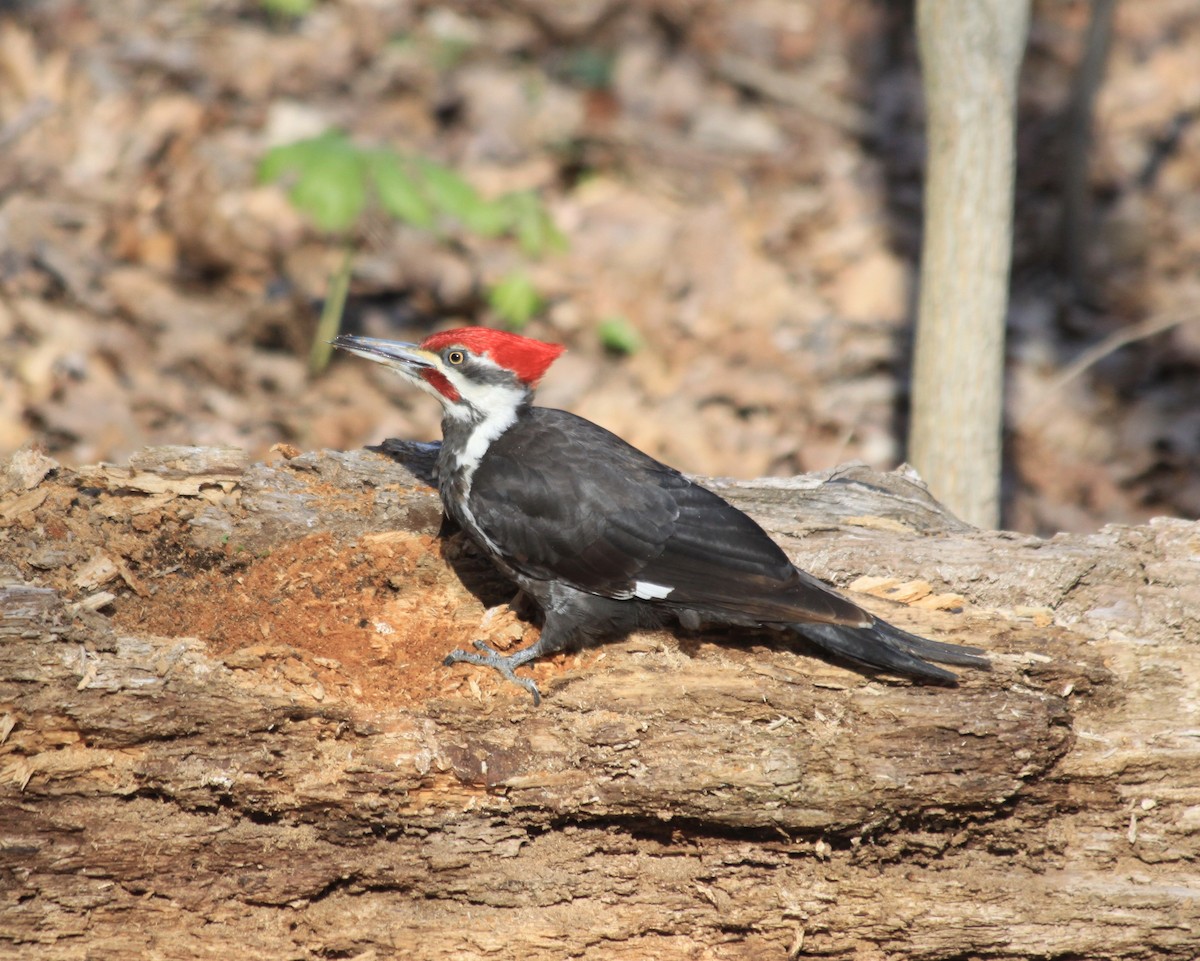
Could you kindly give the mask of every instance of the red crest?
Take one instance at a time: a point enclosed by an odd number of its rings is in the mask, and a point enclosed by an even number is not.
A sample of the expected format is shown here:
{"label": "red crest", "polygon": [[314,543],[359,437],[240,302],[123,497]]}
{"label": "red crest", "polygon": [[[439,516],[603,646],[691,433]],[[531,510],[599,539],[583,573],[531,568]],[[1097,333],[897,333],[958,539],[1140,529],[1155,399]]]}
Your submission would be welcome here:
{"label": "red crest", "polygon": [[531,387],[535,387],[549,367],[566,349],[561,345],[551,344],[516,334],[476,326],[459,328],[433,334],[421,342],[420,348],[433,352],[440,352],[449,347],[461,347],[474,354],[487,356],[500,366],[512,371],[523,382]]}

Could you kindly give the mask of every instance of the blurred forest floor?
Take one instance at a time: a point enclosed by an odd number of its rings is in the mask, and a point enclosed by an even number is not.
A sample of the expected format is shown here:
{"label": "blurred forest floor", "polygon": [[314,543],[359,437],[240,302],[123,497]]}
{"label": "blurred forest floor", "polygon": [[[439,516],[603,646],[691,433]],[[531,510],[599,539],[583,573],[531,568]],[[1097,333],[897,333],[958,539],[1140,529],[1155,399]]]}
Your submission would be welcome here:
{"label": "blurred forest floor", "polygon": [[[234,444],[262,459],[275,444],[346,449],[390,437],[438,437],[438,406],[372,366],[341,357],[315,378],[305,365],[327,279],[342,257],[342,243],[310,226],[278,184],[259,184],[255,171],[268,148],[331,130],[457,169],[485,195],[537,190],[570,246],[526,264],[512,240],[416,229],[373,215],[357,231],[347,330],[411,340],[440,325],[494,321],[482,291],[520,265],[548,303],[525,332],[571,347],[546,380],[539,401],[586,415],[687,472],[750,477],[821,469],[855,459],[886,469],[902,460],[915,271],[921,221],[922,105],[908,3],[676,0],[513,0],[509,3],[329,0],[297,19],[270,11],[261,0],[32,0],[0,4],[0,456],[33,441],[67,464],[123,459],[146,444]],[[1148,0],[1119,4],[1107,76],[1096,100],[1085,298],[1064,281],[1061,218],[1068,107],[1092,5],[1046,0],[1037,4],[1021,83],[1015,259],[1009,333],[1007,527],[1041,533],[1200,512],[1200,13],[1196,0]],[[641,346],[627,354],[606,349],[598,332],[605,321],[636,330]]]}

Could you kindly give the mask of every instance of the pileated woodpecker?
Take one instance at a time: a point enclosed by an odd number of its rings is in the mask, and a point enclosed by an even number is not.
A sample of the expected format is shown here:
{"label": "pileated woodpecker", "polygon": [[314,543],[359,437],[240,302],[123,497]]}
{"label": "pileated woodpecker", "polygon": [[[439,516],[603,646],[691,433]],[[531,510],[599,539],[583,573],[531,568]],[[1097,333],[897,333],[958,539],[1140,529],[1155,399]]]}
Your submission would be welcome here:
{"label": "pileated woodpecker", "polygon": [[442,402],[444,438],[437,461],[438,484],[444,508],[500,570],[541,606],[545,618],[539,641],[506,657],[478,640],[475,653],[455,649],[444,660],[491,667],[541,700],[534,680],[516,675],[515,669],[541,656],[618,637],[633,630],[675,621],[692,630],[706,623],[791,630],[832,655],[874,669],[952,686],[957,676],[926,661],[986,668],[990,665],[979,649],[928,640],[903,631],[870,614],[795,566],[757,523],[727,502],[597,425],[568,412],[532,406],[534,388],[564,347],[493,329],[468,327],[433,334],[417,345],[341,334],[333,345],[384,365]]}

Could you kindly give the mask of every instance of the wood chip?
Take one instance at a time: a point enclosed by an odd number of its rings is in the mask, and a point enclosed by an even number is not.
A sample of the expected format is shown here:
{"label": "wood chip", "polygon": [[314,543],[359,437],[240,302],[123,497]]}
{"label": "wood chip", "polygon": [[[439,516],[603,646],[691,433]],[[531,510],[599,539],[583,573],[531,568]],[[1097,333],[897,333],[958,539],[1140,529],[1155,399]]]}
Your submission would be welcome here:
{"label": "wood chip", "polygon": [[117,563],[105,553],[97,551],[78,570],[73,582],[78,587],[84,590],[91,591],[117,578],[121,573]]}
{"label": "wood chip", "polygon": [[26,447],[17,451],[10,457],[6,466],[3,487],[9,490],[33,490],[52,471],[59,468],[59,463],[35,448]]}
{"label": "wood chip", "polygon": [[39,508],[48,496],[50,490],[43,488],[36,488],[0,503],[0,522],[11,522],[22,516]]}

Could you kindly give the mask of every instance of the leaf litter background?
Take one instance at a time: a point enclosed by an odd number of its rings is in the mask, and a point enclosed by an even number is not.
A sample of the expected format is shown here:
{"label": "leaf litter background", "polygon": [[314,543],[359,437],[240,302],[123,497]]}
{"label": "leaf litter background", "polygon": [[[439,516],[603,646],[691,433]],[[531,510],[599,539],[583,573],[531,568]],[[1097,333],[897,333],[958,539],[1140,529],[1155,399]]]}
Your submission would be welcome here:
{"label": "leaf litter background", "polygon": [[[907,3],[676,0],[482,3],[324,2],[299,20],[270,15],[258,1],[43,0],[0,6],[0,455],[33,441],[66,465],[121,460],[148,444],[240,445],[258,460],[276,444],[345,449],[389,437],[436,438],[438,410],[381,371],[344,357],[313,379],[304,366],[322,295],[341,248],[293,211],[281,186],[258,184],[255,169],[268,148],[339,127],[358,141],[450,165],[490,196],[517,189],[539,190],[570,248],[527,265],[511,241],[423,232],[374,217],[357,235],[348,329],[409,340],[446,324],[489,322],[483,288],[519,266],[530,273],[549,306],[526,332],[571,346],[546,381],[539,400],[590,417],[687,472],[745,477],[815,470],[856,459],[887,469],[902,461],[914,281],[921,215],[922,106]],[[1021,87],[1016,245],[1009,343],[1007,527],[1045,533],[1200,512],[1200,10],[1192,0],[1147,0],[1119,5],[1109,69],[1096,106],[1087,305],[1074,303],[1058,265],[1066,112],[1091,4],[1037,2]],[[597,329],[617,317],[636,331],[642,346],[628,357],[605,352]],[[1125,332],[1132,342],[1118,350],[1094,349]]]}

